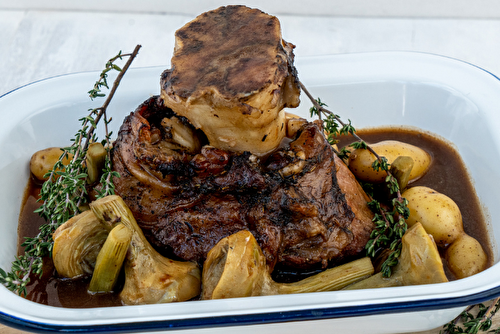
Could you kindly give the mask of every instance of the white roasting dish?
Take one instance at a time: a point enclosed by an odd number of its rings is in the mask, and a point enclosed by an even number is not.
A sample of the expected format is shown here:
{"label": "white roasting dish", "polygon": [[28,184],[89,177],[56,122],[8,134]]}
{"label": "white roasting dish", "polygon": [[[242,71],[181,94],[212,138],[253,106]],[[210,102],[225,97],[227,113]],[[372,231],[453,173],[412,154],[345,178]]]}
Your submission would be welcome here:
{"label": "white roasting dish", "polygon": [[[307,331],[345,333],[399,333],[429,330],[440,326],[453,319],[468,305],[486,301],[500,295],[500,267],[496,245],[500,237],[500,82],[493,74],[470,64],[437,55],[402,52],[374,53],[337,55],[295,59],[299,77],[305,86],[345,120],[350,119],[356,128],[387,125],[416,127],[438,135],[454,144],[465,162],[484,210],[493,246],[494,265],[480,274],[464,279],[441,284],[363,290],[186,302],[170,304],[81,309],[54,308],[28,301],[0,286],[0,323],[30,331],[92,332],[177,331],[184,333],[303,333]],[[78,119],[84,116],[89,108],[99,106],[103,100],[91,102],[86,93],[98,78],[98,72],[65,75],[33,83],[15,90],[0,97],[0,254],[0,267],[8,270],[16,252],[18,215],[25,185],[29,175],[28,160],[35,151],[52,146],[67,146],[80,126]],[[124,117],[150,96],[159,93],[160,74],[166,67],[131,69],[125,76],[109,109],[115,135]],[[308,117],[310,103],[303,93],[301,106],[292,112]]]}

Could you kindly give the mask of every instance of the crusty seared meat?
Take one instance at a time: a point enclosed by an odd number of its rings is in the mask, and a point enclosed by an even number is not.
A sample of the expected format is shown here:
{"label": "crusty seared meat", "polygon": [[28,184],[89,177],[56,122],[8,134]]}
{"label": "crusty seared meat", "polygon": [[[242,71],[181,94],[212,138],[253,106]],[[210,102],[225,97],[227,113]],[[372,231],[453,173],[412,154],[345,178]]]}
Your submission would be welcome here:
{"label": "crusty seared meat", "polygon": [[293,45],[282,40],[279,19],[258,10],[242,6],[227,6],[202,14],[175,33],[176,43],[170,69],[163,72],[161,80],[161,96],[166,106],[172,109],[178,115],[186,117],[196,127],[204,132],[213,147],[236,152],[250,151],[258,155],[265,154],[276,148],[285,136],[285,116],[284,107],[298,107],[300,93],[296,70],[293,64]]}
{"label": "crusty seared meat", "polygon": [[[202,146],[197,152],[184,150],[174,140],[166,119],[176,117],[172,110],[163,106],[159,97],[152,97],[126,118],[119,132],[113,154],[114,169],[122,176],[114,179],[117,194],[122,196],[152,244],[163,253],[187,260],[203,262],[209,250],[221,239],[242,229],[251,230],[263,250],[271,269],[276,265],[301,269],[322,267],[356,256],[362,251],[372,229],[371,214],[366,204],[366,196],[348,169],[336,157],[331,147],[325,139],[321,126],[315,123],[306,123],[297,133],[296,137],[267,157],[259,157],[248,152],[239,153],[222,150],[206,144],[206,139],[201,136],[197,139]],[[200,136],[193,131],[193,136]]]}

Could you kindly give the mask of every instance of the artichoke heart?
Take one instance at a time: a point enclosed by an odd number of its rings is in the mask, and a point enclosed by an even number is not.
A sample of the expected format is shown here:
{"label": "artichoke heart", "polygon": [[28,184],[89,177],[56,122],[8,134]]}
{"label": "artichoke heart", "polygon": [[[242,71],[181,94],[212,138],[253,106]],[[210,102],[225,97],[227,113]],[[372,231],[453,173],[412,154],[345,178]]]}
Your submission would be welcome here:
{"label": "artichoke heart", "polygon": [[273,281],[269,273],[263,253],[251,232],[243,230],[223,239],[210,251],[204,264],[203,273],[203,284],[202,299],[215,299],[256,296],[314,292],[339,290],[348,285],[361,280],[373,274],[374,268],[369,258],[362,258],[328,270],[294,283],[280,283]]}
{"label": "artichoke heart", "polygon": [[54,244],[52,254],[53,262],[59,276],[63,277],[72,278],[84,275],[91,275],[94,269],[97,257],[112,227],[111,225],[103,223],[94,215],[92,211],[85,211],[73,217],[57,228],[53,235]]}
{"label": "artichoke heart", "polygon": [[448,281],[438,249],[432,237],[426,232],[421,223],[417,223],[406,231],[402,239],[402,248],[399,262],[392,274],[389,278],[385,278],[380,272],[362,281],[347,287],[348,290],[387,287],[402,286],[440,283]]}
{"label": "artichoke heart", "polygon": [[150,245],[129,209],[121,197],[112,195],[96,200],[90,204],[92,210],[100,220],[111,222],[120,222],[132,232],[131,242],[127,253],[124,266],[125,276],[125,281],[123,289],[119,295],[124,304],[150,304],[189,300],[199,295],[201,288],[201,275],[197,264],[190,262],[184,262],[171,260],[162,256]]}

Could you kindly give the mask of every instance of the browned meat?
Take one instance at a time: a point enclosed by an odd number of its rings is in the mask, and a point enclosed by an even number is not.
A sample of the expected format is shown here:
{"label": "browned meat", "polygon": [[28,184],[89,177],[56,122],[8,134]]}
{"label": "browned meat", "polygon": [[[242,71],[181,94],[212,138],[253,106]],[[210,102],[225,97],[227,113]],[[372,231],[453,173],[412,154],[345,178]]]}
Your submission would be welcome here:
{"label": "browned meat", "polygon": [[113,154],[114,169],[122,176],[114,180],[117,194],[121,195],[129,206],[152,244],[163,253],[187,260],[202,262],[210,249],[221,239],[242,229],[250,230],[261,246],[271,269],[276,265],[301,269],[322,267],[357,256],[362,251],[372,229],[372,215],[366,205],[366,196],[348,169],[341,162],[335,163],[336,156],[324,137],[322,127],[315,123],[307,123],[297,133],[296,137],[266,157],[258,157],[248,152],[234,153],[206,145],[206,138],[196,133],[182,117],[176,119],[200,144],[198,151],[187,151],[175,138],[171,120],[176,118],[175,114],[163,105],[159,98],[155,97],[148,100],[126,118],[118,135]]}
{"label": "browned meat", "polygon": [[170,69],[163,73],[161,81],[161,95],[166,106],[174,110],[176,114],[188,118],[193,125],[205,133],[212,146],[226,150],[242,152],[247,150],[259,155],[268,153],[277,147],[286,135],[284,107],[298,107],[300,93],[296,70],[293,64],[293,51],[294,45],[283,40],[278,19],[259,10],[241,6],[228,6],[204,13],[178,30],[175,35],[176,43]]}

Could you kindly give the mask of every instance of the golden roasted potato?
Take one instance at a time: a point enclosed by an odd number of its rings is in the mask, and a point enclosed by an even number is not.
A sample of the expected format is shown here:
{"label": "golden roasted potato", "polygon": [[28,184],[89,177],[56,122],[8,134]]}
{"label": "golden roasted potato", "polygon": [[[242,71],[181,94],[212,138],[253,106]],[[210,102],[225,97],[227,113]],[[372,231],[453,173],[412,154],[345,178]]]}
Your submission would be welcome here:
{"label": "golden roasted potato", "polygon": [[[384,156],[391,164],[398,156],[408,156],[413,159],[414,165],[409,178],[410,182],[419,178],[428,170],[431,162],[431,156],[424,150],[416,146],[398,141],[388,140],[369,145],[379,156]],[[351,171],[356,177],[359,180],[372,183],[383,183],[387,175],[383,170],[375,171],[372,166],[376,158],[368,149],[357,149],[352,151],[349,157],[348,165]]]}
{"label": "golden roasted potato", "polygon": [[[47,179],[45,176],[49,171],[53,169],[54,165],[59,159],[63,152],[61,148],[57,147],[51,147],[38,151],[32,155],[30,162],[30,170],[33,176],[39,181],[44,181]],[[72,158],[72,154],[70,157],[66,157],[63,161],[63,165],[68,165]]]}
{"label": "golden roasted potato", "polygon": [[445,258],[448,263],[448,267],[453,274],[459,279],[471,276],[480,272],[486,268],[488,259],[486,254],[478,241],[465,233],[463,233],[448,247],[445,253]]}
{"label": "golden roasted potato", "polygon": [[410,211],[410,215],[406,222],[411,226],[418,222],[422,224],[427,232],[432,235],[439,247],[445,247],[453,242],[464,232],[461,213],[457,205],[452,199],[445,195],[435,191],[427,187],[420,186],[410,188],[401,195],[408,200],[408,207]]}

